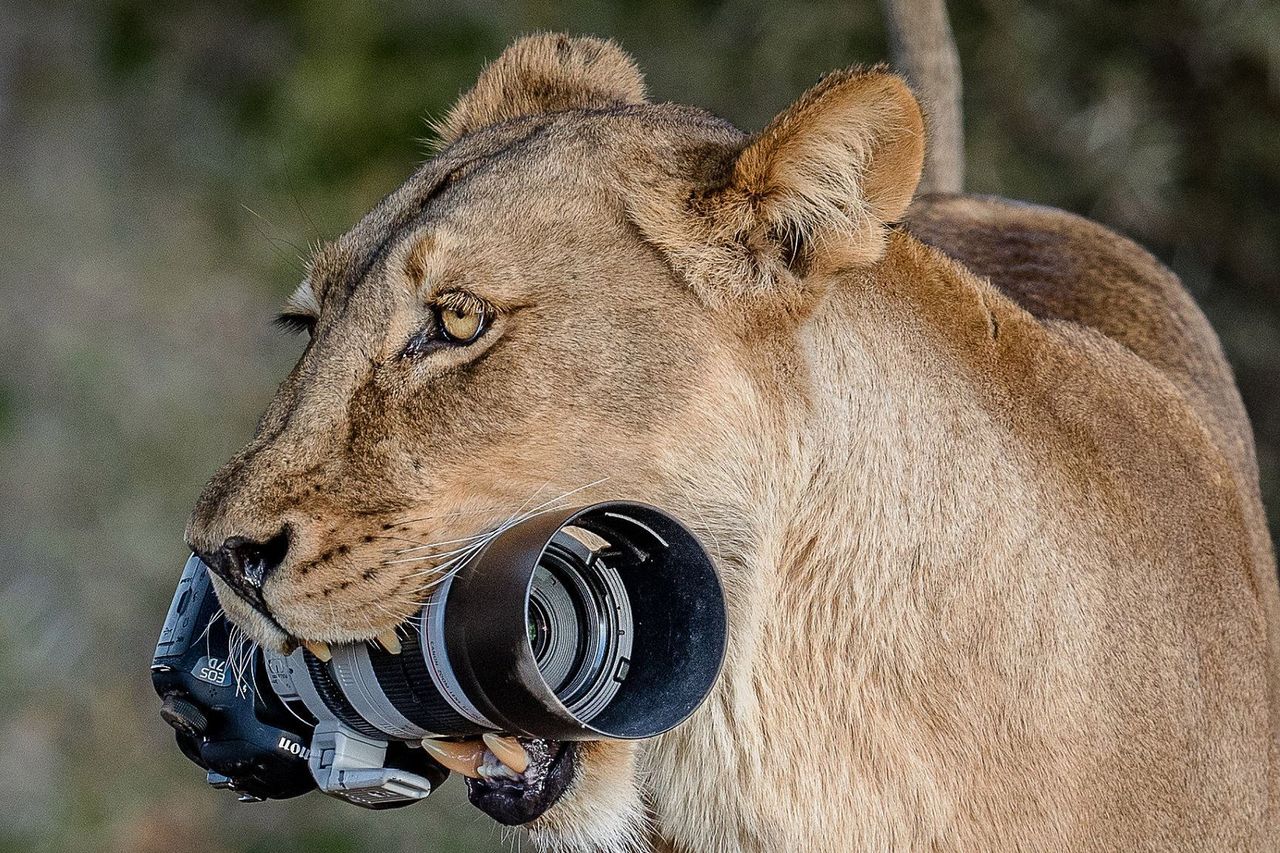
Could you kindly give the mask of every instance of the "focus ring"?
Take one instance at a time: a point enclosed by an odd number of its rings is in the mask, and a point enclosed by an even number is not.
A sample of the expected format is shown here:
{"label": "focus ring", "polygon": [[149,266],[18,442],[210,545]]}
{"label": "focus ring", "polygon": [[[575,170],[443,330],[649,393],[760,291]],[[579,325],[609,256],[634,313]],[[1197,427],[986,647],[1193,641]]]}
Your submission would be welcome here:
{"label": "focus ring", "polygon": [[487,730],[458,713],[437,690],[425,663],[417,632],[408,632],[401,636],[402,652],[398,655],[392,655],[379,647],[369,648],[369,658],[379,685],[394,708],[412,723],[437,735],[467,735],[480,733]]}
{"label": "focus ring", "polygon": [[303,656],[315,690],[325,705],[340,722],[357,732],[381,740],[386,740],[388,736],[362,718],[349,703],[323,663],[308,651]]}

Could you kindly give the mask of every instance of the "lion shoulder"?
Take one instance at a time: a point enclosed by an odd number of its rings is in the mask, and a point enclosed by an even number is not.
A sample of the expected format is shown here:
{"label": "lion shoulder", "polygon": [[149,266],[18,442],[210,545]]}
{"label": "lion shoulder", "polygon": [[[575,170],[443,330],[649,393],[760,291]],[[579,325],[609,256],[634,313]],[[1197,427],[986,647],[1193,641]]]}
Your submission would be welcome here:
{"label": "lion shoulder", "polygon": [[1139,245],[1102,225],[1058,209],[993,197],[936,195],[919,198],[909,212],[905,227],[917,238],[963,264],[1037,319],[1077,324],[1122,345],[1165,376],[1181,392],[1201,420],[1216,434],[1238,470],[1257,476],[1252,437],[1248,419],[1217,336],[1177,276]]}

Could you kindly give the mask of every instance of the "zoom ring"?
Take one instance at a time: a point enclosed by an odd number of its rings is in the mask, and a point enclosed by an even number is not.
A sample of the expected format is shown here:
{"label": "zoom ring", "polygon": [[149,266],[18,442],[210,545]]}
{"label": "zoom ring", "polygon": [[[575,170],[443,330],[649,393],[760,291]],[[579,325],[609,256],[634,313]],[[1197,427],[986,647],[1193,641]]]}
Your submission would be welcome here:
{"label": "zoom ring", "polygon": [[369,648],[370,661],[379,685],[394,708],[409,721],[433,734],[449,736],[477,734],[488,730],[458,713],[437,689],[425,663],[417,632],[409,632],[401,637],[402,651],[400,655],[392,655],[378,647]]}
{"label": "zoom ring", "polygon": [[385,741],[389,736],[362,718],[350,704],[328,671],[326,665],[308,651],[303,654],[306,665],[316,692],[329,710],[340,722],[359,733]]}

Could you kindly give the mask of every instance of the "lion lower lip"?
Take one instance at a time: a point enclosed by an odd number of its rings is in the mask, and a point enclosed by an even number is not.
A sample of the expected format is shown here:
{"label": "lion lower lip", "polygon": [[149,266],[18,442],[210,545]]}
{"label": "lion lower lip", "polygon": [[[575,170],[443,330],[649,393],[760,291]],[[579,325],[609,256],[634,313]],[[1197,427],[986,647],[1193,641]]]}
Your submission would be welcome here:
{"label": "lion lower lip", "polygon": [[575,744],[541,739],[521,739],[529,758],[529,763],[524,773],[517,775],[495,760],[481,764],[479,778],[467,778],[468,793],[471,803],[499,822],[511,826],[527,823],[540,816],[559,800],[573,777]]}

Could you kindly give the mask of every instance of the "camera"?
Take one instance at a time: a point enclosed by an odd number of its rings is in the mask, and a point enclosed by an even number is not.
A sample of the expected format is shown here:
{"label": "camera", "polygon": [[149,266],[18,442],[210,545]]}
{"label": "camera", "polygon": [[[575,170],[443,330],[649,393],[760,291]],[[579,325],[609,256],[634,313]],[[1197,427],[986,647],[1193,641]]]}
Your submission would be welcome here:
{"label": "camera", "polygon": [[558,740],[635,739],[657,736],[682,722],[704,701],[720,672],[726,643],[726,614],[722,588],[713,563],[695,536],[672,516],[645,504],[615,501],[541,513],[496,530],[466,563],[442,576],[417,616],[399,628],[400,654],[364,642],[335,645],[327,662],[301,647],[288,654],[256,647],[222,617],[206,568],[194,554],[184,568],[156,648],[151,671],[163,718],[174,728],[182,752],[207,771],[209,784],[236,791],[244,802],[286,798],[317,790],[367,808],[394,808],[424,799],[448,774],[417,746],[423,738],[462,737],[492,732]]}

